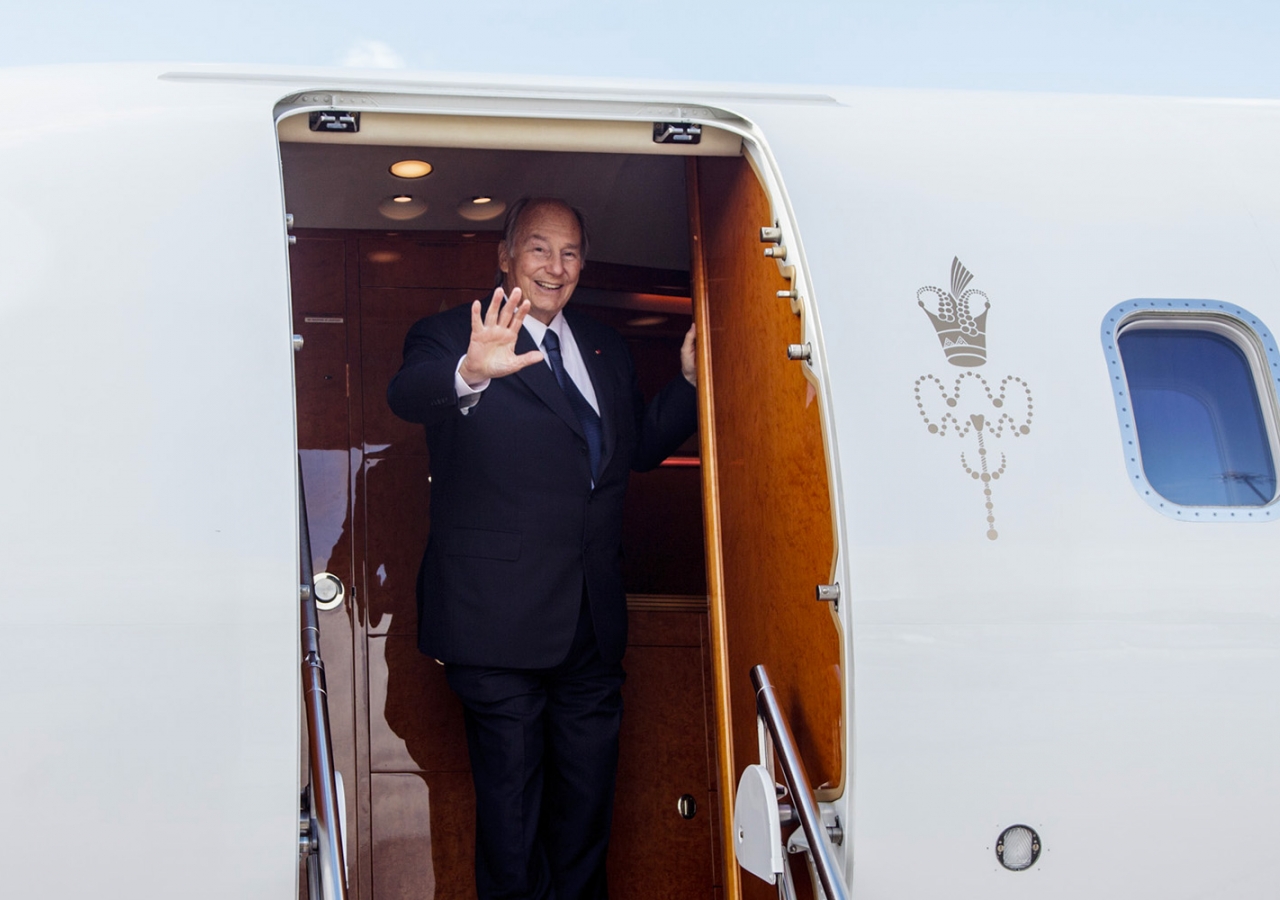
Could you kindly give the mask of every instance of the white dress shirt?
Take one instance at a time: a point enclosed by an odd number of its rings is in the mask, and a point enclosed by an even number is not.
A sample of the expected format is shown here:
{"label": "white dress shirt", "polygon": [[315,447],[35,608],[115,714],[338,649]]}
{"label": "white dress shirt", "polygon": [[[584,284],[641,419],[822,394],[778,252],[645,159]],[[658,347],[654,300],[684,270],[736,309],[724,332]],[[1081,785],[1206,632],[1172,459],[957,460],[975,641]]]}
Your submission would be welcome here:
{"label": "white dress shirt", "polygon": [[[544,364],[550,368],[550,361],[542,347],[542,339],[548,329],[554,330],[560,341],[560,349],[565,371],[594,410],[599,414],[598,401],[580,350],[571,330],[561,311],[548,326],[527,315],[521,327],[530,334],[538,348],[544,355]],[[478,402],[482,393],[489,385],[491,379],[486,379],[475,386],[468,385],[459,373],[462,363],[465,359],[465,355],[459,359],[455,374],[455,386],[460,403],[461,411],[465,414]]]}

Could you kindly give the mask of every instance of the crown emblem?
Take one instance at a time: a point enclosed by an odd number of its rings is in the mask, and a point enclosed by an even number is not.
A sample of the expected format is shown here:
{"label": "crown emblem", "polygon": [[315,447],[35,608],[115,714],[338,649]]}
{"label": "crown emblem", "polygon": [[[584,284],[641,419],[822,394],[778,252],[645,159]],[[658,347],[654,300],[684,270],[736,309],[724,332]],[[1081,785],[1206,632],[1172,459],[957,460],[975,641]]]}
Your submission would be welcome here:
{"label": "crown emblem", "polygon": [[[929,317],[934,327],[948,362],[959,367],[977,367],[986,363],[986,318],[990,303],[985,293],[975,289],[965,290],[973,277],[956,256],[951,267],[951,291],[932,286],[923,287],[917,291],[918,304]],[[970,297],[981,297],[984,304],[982,311],[975,318],[970,309]],[[930,311],[922,297],[926,294],[933,294],[937,299],[937,312]]]}

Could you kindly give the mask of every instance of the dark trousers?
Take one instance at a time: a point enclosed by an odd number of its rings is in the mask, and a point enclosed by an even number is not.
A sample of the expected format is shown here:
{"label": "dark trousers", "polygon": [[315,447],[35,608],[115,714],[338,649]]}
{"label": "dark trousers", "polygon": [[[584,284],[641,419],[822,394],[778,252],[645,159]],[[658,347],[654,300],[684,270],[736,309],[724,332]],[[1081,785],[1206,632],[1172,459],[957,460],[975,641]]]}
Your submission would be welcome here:
{"label": "dark trousers", "polygon": [[477,800],[476,873],[478,897],[485,900],[606,900],[606,863],[617,763],[618,734],[622,715],[621,689],[625,676],[621,665],[601,660],[585,598],[568,658],[551,669],[509,669],[447,664],[445,677],[464,705],[468,746]]}

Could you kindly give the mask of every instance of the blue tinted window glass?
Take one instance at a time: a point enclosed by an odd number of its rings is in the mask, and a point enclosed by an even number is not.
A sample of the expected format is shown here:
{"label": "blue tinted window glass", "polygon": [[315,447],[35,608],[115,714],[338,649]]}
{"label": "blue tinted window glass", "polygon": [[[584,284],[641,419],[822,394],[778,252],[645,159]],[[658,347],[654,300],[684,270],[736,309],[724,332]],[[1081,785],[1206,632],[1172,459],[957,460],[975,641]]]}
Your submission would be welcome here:
{"label": "blue tinted window glass", "polygon": [[1271,501],[1276,492],[1276,473],[1262,411],[1250,366],[1241,348],[1229,338],[1210,331],[1153,328],[1127,330],[1118,338],[1146,477],[1154,489],[1173,503],[1190,506],[1261,506]]}

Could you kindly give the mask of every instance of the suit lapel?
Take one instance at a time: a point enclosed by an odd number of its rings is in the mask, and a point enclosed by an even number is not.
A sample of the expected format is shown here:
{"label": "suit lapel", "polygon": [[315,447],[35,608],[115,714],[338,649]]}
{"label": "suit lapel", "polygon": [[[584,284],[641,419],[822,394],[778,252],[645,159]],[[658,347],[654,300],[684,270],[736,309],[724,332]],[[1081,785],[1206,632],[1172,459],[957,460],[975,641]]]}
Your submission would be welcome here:
{"label": "suit lapel", "polygon": [[601,472],[606,470],[616,446],[616,416],[619,400],[616,390],[616,378],[614,374],[615,361],[607,359],[595,339],[595,321],[566,310],[566,318],[574,335],[574,339],[592,382],[602,422],[602,446]]}
{"label": "suit lapel", "polygon": [[[565,394],[547,363],[540,362],[519,370],[516,374],[527,387],[554,412],[577,434],[586,440],[581,424],[569,403]],[[518,337],[515,350],[517,354],[539,350],[528,331],[522,328]]]}

